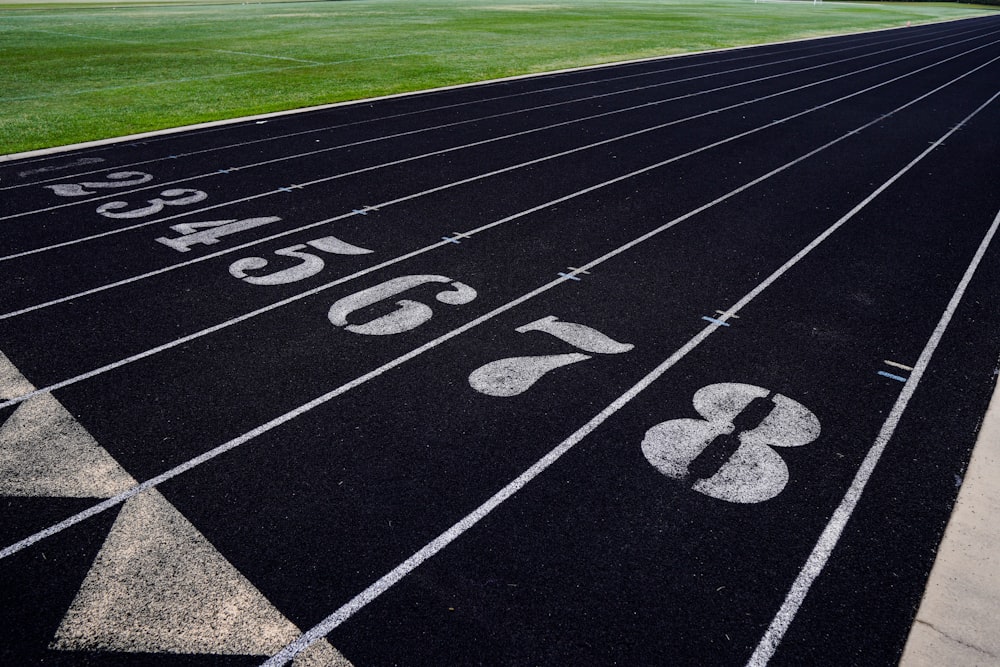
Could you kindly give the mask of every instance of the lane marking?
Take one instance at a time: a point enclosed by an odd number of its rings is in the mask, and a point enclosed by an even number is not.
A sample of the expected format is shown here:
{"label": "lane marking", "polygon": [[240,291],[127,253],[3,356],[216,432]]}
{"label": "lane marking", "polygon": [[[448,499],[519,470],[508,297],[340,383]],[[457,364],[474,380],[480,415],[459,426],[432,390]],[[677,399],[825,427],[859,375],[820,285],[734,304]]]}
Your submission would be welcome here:
{"label": "lane marking", "polygon": [[[48,648],[61,651],[107,651],[112,652],[267,656],[300,633],[299,629],[286,617],[206,539],[204,535],[154,488],[127,500],[57,630]],[[304,656],[301,666],[321,657],[323,667],[350,667],[350,663],[327,642],[311,656]]]}
{"label": "lane marking", "polygon": [[[201,136],[222,131],[260,119],[280,119],[305,113],[317,115],[345,107],[418,96],[434,96],[468,88],[492,87],[530,79],[553,79],[583,72],[618,69],[657,62],[671,63],[676,59],[685,58],[692,59],[729,51],[761,49],[789,44],[837,40],[844,43],[861,42],[877,42],[882,33],[901,29],[893,27],[837,35],[801,38],[763,44],[721,48],[678,54],[654,56],[608,64],[600,64],[570,68],[542,73],[520,75],[361,99],[193,124],[136,134],[0,156],[0,163],[17,160],[22,164],[31,164],[66,157],[87,149],[108,150],[130,140],[143,139],[148,143],[157,143],[172,140],[176,134],[185,133],[189,136]],[[975,16],[940,21],[927,25],[923,32],[936,32],[947,34],[952,31],[938,29],[963,21],[985,22],[991,17]],[[706,65],[747,60],[767,54],[756,54],[742,58],[732,58],[657,71],[664,73]],[[900,38],[881,41],[887,43],[908,39],[910,34]],[[808,50],[814,46],[788,50],[788,52]],[[450,107],[442,106],[429,111]]]}
{"label": "lane marking", "polygon": [[[301,651],[333,630],[472,527],[554,463],[573,447],[660,377],[719,327],[715,322],[710,324],[591,420],[469,514],[411,556],[264,663],[261,667],[278,667],[285,664]],[[952,129],[872,193],[730,308],[734,313],[741,310],[791,268],[906,173],[955,131]],[[959,287],[963,292],[1000,221],[999,213]],[[907,401],[930,357],[926,347],[911,382],[905,386],[897,404],[905,408],[904,395]],[[779,613],[775,620],[784,619],[784,624],[763,661],[751,660],[747,665],[754,667],[765,665],[792,617]],[[812,581],[822,567],[822,563],[817,567],[811,560],[801,573]],[[945,328],[958,301],[954,296],[942,320]],[[902,412],[894,409],[886,423],[891,424],[886,441]],[[999,91],[968,116],[966,122],[1000,96]],[[943,332],[941,323],[932,338],[935,347]],[[758,648],[759,652],[770,635],[770,630]],[[791,613],[802,603],[800,598]],[[868,476],[875,461],[868,466]]]}
{"label": "lane marking", "polygon": [[[127,500],[48,648],[59,650],[87,650],[268,655],[299,635],[301,631],[274,608],[156,489]],[[0,497],[105,498],[127,491],[137,483],[52,395],[39,396],[18,407],[0,427]],[[32,386],[5,355],[0,352],[0,398]],[[325,656],[323,667],[350,666],[328,643],[320,646],[313,656]],[[299,667],[310,664],[308,655]]]}
{"label": "lane marking", "polygon": [[880,370],[876,373],[881,376],[901,382],[906,382],[907,378]]}
{"label": "lane marking", "polygon": [[[904,386],[853,480],[787,594],[783,603],[747,663],[748,667],[762,667],[770,661],[814,582],[822,571],[838,541],[900,420],[955,312],[972,278],[1000,225],[1000,213],[998,213],[984,237],[915,365],[911,376]],[[986,104],[996,99],[1000,93],[996,93]],[[971,115],[962,122],[971,120]]]}
{"label": "lane marking", "polygon": [[[109,497],[132,487],[137,483],[88,433],[54,396],[44,394],[35,397],[18,406],[6,420],[0,420],[0,496],[23,497],[72,497],[76,498]],[[0,352],[0,399],[8,399],[35,390],[4,354]]]}
{"label": "lane marking", "polygon": [[[261,308],[128,357],[15,398],[0,402],[0,409],[28,399],[37,394],[50,392],[91,378],[170,349],[302,299],[309,297],[349,281],[444,246],[448,242],[442,241],[372,266],[349,275]],[[880,117],[821,146],[671,221],[639,238],[640,242],[657,234],[741,193],[852,136],[880,122]],[[480,233],[618,182],[623,181],[635,174],[628,174],[525,210],[469,231],[470,235]],[[1000,59],[999,56],[897,107],[889,114],[896,114]],[[730,318],[737,317],[732,308],[725,312]],[[649,171],[658,165],[654,165],[639,171]]]}
{"label": "lane marking", "polygon": [[[352,216],[353,212],[312,223],[213,253],[76,293],[6,313],[0,314],[0,321],[48,307],[108,290],[258,245],[279,238]],[[791,115],[779,121],[772,122],[640,169],[595,186],[581,190],[569,196],[555,200],[546,204],[558,203],[590,191],[646,172],[699,153],[762,131],[791,119],[797,118],[857,96],[969,54],[1000,42],[997,40],[915,70],[806,110]],[[641,130],[614,138],[514,165],[380,203],[377,207],[382,208],[415,199],[518,169],[589,149],[594,147],[684,122],[697,116],[667,122],[660,126]],[[84,240],[182,217],[228,205],[233,202],[229,202],[179,214],[88,238],[54,245],[47,248],[64,247]],[[0,257],[0,261],[37,253],[42,250],[32,250],[5,257]],[[986,66],[981,65],[940,87],[947,86]],[[866,70],[857,70],[834,78],[848,77]],[[331,179],[321,179],[301,185],[311,185]],[[245,201],[269,194],[246,197],[238,201]],[[821,81],[803,85],[803,88],[827,82]],[[368,171],[375,167],[361,169],[356,172]],[[782,95],[789,91],[774,94],[774,96]],[[714,112],[707,112],[698,116],[708,115]],[[870,124],[854,131],[859,131]],[[409,158],[399,161],[406,162]],[[733,107],[744,105],[740,103]]]}
{"label": "lane marking", "polygon": [[[268,663],[283,664],[326,634],[417,566],[449,543],[550,465],[601,423],[616,412],[718,328],[718,324],[711,323],[679,350],[587,424],[499,492],[477,510],[370,587],[324,621],[287,646]],[[304,414],[408,361],[565,282],[566,278],[559,278],[454,329],[369,372],[208,451],[70,517],[0,550],[0,559],[6,558],[42,540],[122,503],[139,494],[242,445]],[[935,148],[931,146],[914,159],[731,307],[726,312],[738,312],[907,172]],[[627,251],[664,230],[729,197],[724,196],[633,240],[583,266],[583,270],[589,270]],[[999,91],[965,119],[971,119],[1000,95]],[[737,189],[742,191],[761,181],[763,176]],[[941,143],[955,130],[951,130],[940,139]],[[334,626],[322,631],[332,621]]]}
{"label": "lane marking", "polygon": [[[36,168],[18,172],[17,175],[22,178],[42,173],[50,173],[54,171],[59,171],[89,164],[104,163],[106,160],[100,157],[84,157],[67,164]],[[0,188],[0,190],[4,190],[56,180],[64,180],[60,177],[52,177],[50,179]],[[87,173],[97,173],[104,170],[98,169]],[[76,178],[76,176],[68,176],[64,178]],[[109,170],[114,168],[110,166]]]}
{"label": "lane marking", "polygon": [[[238,169],[249,169],[367,144],[524,113],[631,93],[652,88],[662,87],[764,66],[758,65],[725,72],[708,74],[679,80],[653,84],[533,107],[526,110],[522,109],[391,134],[315,150],[242,165]],[[455,150],[481,145],[558,127],[649,107],[778,78],[865,58],[930,42],[942,41],[943,38],[932,38],[877,51],[756,79],[699,91],[680,96],[646,103],[496,137],[480,142],[475,142],[450,149]],[[217,171],[162,182],[158,184],[84,199],[79,199],[39,209],[1,216],[0,221],[4,221],[92,202],[217,175]],[[950,42],[934,49],[905,57],[900,60],[919,56],[932,51],[946,48],[996,34],[988,31],[956,42]],[[439,154],[440,151],[414,156],[410,159],[419,159]],[[751,104],[773,96],[746,101]],[[804,56],[793,61],[817,56]],[[898,61],[890,61],[878,66],[883,66]]]}

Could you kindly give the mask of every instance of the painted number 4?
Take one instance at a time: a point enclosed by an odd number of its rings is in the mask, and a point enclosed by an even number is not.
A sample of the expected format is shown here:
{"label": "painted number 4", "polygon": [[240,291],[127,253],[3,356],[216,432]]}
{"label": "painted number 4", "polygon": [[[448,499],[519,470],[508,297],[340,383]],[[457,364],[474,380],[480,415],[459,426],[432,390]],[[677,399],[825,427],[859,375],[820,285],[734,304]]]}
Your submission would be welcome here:
{"label": "painted number 4", "polygon": [[642,451],[649,462],[666,476],[689,483],[694,490],[714,498],[735,503],[758,503],[775,497],[783,490],[789,479],[788,468],[776,448],[800,447],[814,441],[820,434],[820,422],[812,412],[794,400],[755,385],[722,382],[704,387],[693,396],[694,409],[705,419],[676,419],[660,423],[648,430],[642,443]]}

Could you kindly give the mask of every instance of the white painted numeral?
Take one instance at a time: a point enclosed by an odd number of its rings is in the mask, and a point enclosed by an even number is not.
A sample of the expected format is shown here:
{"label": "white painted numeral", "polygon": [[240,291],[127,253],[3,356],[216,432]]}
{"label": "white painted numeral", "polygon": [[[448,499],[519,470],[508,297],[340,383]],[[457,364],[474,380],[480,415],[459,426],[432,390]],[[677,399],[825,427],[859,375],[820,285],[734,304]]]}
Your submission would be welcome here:
{"label": "white painted numeral", "polygon": [[147,201],[148,206],[119,213],[112,212],[129,207],[129,203],[124,201],[113,201],[104,204],[97,208],[97,213],[109,218],[120,219],[127,219],[145,217],[162,211],[165,206],[179,206],[193,204],[207,199],[207,193],[191,189],[170,189],[161,191],[160,195],[168,199],[156,198]]}
{"label": "white painted numeral", "polygon": [[374,251],[349,244],[331,235],[322,238],[274,251],[275,255],[295,258],[301,260],[298,265],[266,275],[258,276],[247,275],[247,271],[262,269],[268,265],[268,260],[258,257],[243,258],[230,265],[229,270],[230,274],[251,284],[258,285],[282,285],[305,279],[322,271],[325,265],[324,260],[316,255],[308,252],[302,252],[308,246],[331,254],[348,255],[370,254]]}
{"label": "white painted numeral", "polygon": [[775,497],[783,490],[789,479],[788,467],[774,448],[803,446],[815,440],[820,434],[820,422],[812,412],[794,400],[753,385],[734,383],[720,383],[701,388],[693,397],[694,408],[704,419],[676,419],[660,423],[648,430],[642,443],[642,451],[649,462],[666,476],[690,483],[694,490],[714,498],[735,503],[758,503]]}
{"label": "white painted numeral", "polygon": [[76,184],[59,184],[42,186],[53,191],[55,195],[66,197],[74,197],[95,194],[97,189],[122,188],[140,185],[152,180],[154,176],[142,172],[132,171],[124,171],[107,174],[104,181],[95,181]]}
{"label": "white painted numeral", "polygon": [[392,279],[343,298],[334,303],[329,310],[328,317],[331,323],[354,333],[365,335],[394,335],[414,329],[431,319],[433,312],[430,307],[422,303],[406,299],[396,301],[398,309],[386,315],[374,319],[362,324],[349,324],[347,318],[353,312],[391,298],[420,285],[430,283],[449,283],[452,290],[438,293],[435,298],[440,302],[451,305],[467,304],[477,297],[477,293],[473,288],[444,276],[436,275],[410,275]]}
{"label": "white painted numeral", "polygon": [[[470,386],[480,393],[498,397],[509,397],[518,395],[526,391],[548,373],[558,368],[591,359],[591,355],[576,353],[524,356],[501,359],[484,365],[472,372],[469,377]],[[516,332],[540,331],[551,335],[562,341],[587,352],[598,354],[620,354],[634,349],[632,344],[618,342],[592,327],[576,323],[559,321],[556,316],[549,316],[516,328]]]}
{"label": "white painted numeral", "polygon": [[199,244],[209,245],[217,243],[221,237],[275,222],[280,221],[279,217],[271,216],[239,220],[233,219],[193,223],[183,223],[171,226],[170,229],[183,235],[176,238],[159,237],[155,240],[180,252],[186,252],[190,250],[191,246]]}

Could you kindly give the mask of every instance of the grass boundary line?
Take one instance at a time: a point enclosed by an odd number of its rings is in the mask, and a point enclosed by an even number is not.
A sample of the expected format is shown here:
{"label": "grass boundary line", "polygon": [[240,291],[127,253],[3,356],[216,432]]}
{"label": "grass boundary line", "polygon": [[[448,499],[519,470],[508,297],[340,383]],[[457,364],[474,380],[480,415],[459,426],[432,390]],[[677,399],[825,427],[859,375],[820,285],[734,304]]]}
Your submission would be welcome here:
{"label": "grass boundary line", "polygon": [[920,23],[910,26],[897,26],[814,37],[807,37],[756,44],[751,44],[672,54],[553,70],[443,86],[425,89],[318,105],[179,126],[145,132],[16,153],[0,155],[0,164],[23,159],[50,156],[72,151],[105,146],[195,130],[214,128],[249,121],[265,120],[291,115],[379,101],[466,88],[531,78],[685,57],[772,46],[905,29],[922,26],[981,19],[989,15],[981,15]]}

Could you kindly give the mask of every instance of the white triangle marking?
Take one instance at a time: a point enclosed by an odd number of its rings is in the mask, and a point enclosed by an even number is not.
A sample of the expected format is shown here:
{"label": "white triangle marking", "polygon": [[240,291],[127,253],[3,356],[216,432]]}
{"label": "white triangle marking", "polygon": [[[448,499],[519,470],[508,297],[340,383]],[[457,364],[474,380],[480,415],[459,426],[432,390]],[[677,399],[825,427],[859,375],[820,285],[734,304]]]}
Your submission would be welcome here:
{"label": "white triangle marking", "polygon": [[[119,652],[248,655],[271,655],[301,634],[298,628],[286,618],[240,573],[154,488],[127,500],[57,632],[50,648],[65,650],[105,650]],[[350,664],[332,648],[319,647],[297,664],[301,667],[331,667]]]}
{"label": "white triangle marking", "polygon": [[7,400],[22,396],[35,390],[35,387],[25,379],[4,354],[0,351],[0,400]]}
{"label": "white triangle marking", "polygon": [[89,434],[55,398],[47,394],[40,394],[21,404],[0,428],[0,496],[111,497],[135,485],[135,481]]}

